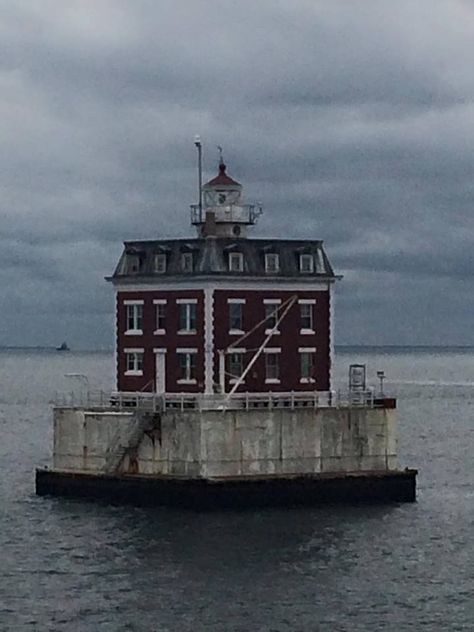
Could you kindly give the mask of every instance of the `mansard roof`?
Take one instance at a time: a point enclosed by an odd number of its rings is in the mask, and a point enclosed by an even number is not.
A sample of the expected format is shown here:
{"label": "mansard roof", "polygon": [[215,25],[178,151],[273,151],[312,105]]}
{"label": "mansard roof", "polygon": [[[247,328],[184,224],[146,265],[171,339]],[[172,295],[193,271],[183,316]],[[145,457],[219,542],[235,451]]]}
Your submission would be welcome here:
{"label": "mansard roof", "polygon": [[[124,243],[125,248],[113,275],[109,280],[115,281],[142,278],[148,281],[162,277],[176,277],[183,278],[208,276],[247,278],[260,277],[294,279],[333,279],[337,278],[323,248],[323,242],[319,240],[244,239],[222,238],[199,238],[146,241],[128,241]],[[229,256],[230,252],[240,252],[243,256],[243,271],[229,271]],[[279,272],[265,272],[265,254],[279,254]],[[313,254],[313,272],[300,271],[300,254]],[[182,255],[185,251],[193,253],[193,271],[182,272]],[[166,272],[155,272],[155,255],[166,255]]]}

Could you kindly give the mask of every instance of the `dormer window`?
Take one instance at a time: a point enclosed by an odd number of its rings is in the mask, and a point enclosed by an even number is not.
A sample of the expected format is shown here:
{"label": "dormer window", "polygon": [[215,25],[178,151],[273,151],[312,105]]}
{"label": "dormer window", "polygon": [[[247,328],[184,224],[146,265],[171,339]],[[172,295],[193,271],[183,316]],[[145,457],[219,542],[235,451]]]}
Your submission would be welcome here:
{"label": "dormer window", "polygon": [[181,270],[188,273],[193,271],[193,253],[191,252],[186,252],[181,254]]}
{"label": "dormer window", "polygon": [[138,273],[140,270],[140,258],[138,255],[134,254],[128,254],[127,257],[127,269],[128,273]]}
{"label": "dormer window", "polygon": [[265,256],[265,271],[268,273],[275,273],[279,272],[279,255],[275,253],[266,253]]}
{"label": "dormer window", "polygon": [[314,259],[312,254],[301,254],[299,260],[299,264],[300,272],[305,273],[313,273],[314,269]]}
{"label": "dormer window", "polygon": [[231,252],[228,256],[229,271],[238,272],[242,272],[244,268],[243,261],[243,254],[238,252]]}
{"label": "dormer window", "polygon": [[166,254],[161,253],[159,254],[155,254],[154,257],[154,272],[159,273],[161,274],[166,272]]}

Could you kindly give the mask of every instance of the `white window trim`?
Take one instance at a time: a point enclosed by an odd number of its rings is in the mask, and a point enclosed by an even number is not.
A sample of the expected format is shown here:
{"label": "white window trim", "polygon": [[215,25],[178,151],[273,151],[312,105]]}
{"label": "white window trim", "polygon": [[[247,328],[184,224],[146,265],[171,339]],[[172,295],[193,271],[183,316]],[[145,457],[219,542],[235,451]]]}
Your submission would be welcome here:
{"label": "white window trim", "polygon": [[281,380],[277,378],[266,378],[265,380],[265,384],[280,384],[281,382]]}
{"label": "white window trim", "polygon": [[[228,255],[228,265],[229,271],[234,272],[244,272],[244,260],[243,253],[239,252],[229,252]],[[239,261],[237,267],[233,265],[232,261]]]}
{"label": "white window trim", "polygon": [[[234,348],[230,349],[227,349],[226,352],[227,355],[236,354],[244,354],[247,352],[246,348]],[[229,380],[229,384],[234,384],[238,383],[244,385],[246,381],[241,381],[240,378],[230,378]]]}
{"label": "white window trim", "polygon": [[[160,274],[164,274],[166,272],[167,264],[167,257],[165,253],[156,253],[154,254],[153,265],[153,269],[154,273]],[[160,261],[164,264],[160,266],[157,266],[157,261]]]}
{"label": "white window trim", "polygon": [[[156,306],[166,305],[168,300],[164,299],[154,299],[152,303]],[[153,334],[156,335],[165,335],[167,331],[163,328],[158,328],[154,330]],[[158,319],[157,318],[157,313],[155,309],[155,323]]]}
{"label": "white window trim", "polygon": [[267,347],[263,349],[264,354],[265,353],[281,353],[281,347]]}
{"label": "white window trim", "polygon": [[[265,256],[265,271],[266,273],[275,274],[279,272],[280,270],[280,261],[279,254],[277,253],[266,253]],[[275,261],[276,261],[276,264],[275,269],[270,269],[269,262],[271,258]]]}
{"label": "white window trim", "polygon": [[228,304],[244,304],[246,303],[246,299],[240,298],[228,298],[227,301]]}
{"label": "white window trim", "polygon": [[[179,305],[197,305],[198,300],[194,298],[189,299],[176,299],[176,303]],[[197,329],[195,328],[193,329],[179,329],[177,333],[179,335],[197,335]],[[187,313],[186,321],[191,320]],[[197,319],[197,312],[196,317]]]}
{"label": "white window trim", "polygon": [[303,329],[300,329],[300,335],[315,335],[316,333],[316,331],[312,329],[305,328],[301,328]]}
{"label": "white window trim", "polygon": [[[181,253],[181,271],[184,272],[193,272],[194,270],[194,258],[192,253],[188,252],[183,252],[185,253]],[[191,263],[190,267],[186,269],[185,261],[190,261]]]}
{"label": "white window trim", "polygon": [[[264,306],[265,305],[281,305],[281,299],[275,299],[269,298],[271,299],[263,299]],[[265,335],[278,335],[280,334],[280,330],[275,327],[276,328],[266,328],[265,331]]]}
{"label": "white window trim", "polygon": [[[127,325],[128,323],[128,306],[140,306],[143,308],[144,302],[144,300],[133,300],[125,299],[124,304],[127,308],[127,315],[126,313]],[[130,336],[134,336],[143,335],[143,329],[128,329],[124,331],[124,335]],[[141,314],[142,322],[143,324],[143,309]],[[135,317],[132,319],[136,322],[138,319]],[[134,309],[134,313],[136,313],[135,311]]]}
{"label": "white window trim", "polygon": [[318,302],[317,301],[316,299],[311,299],[299,299],[298,302],[300,304],[305,304],[314,305]]}
{"label": "white window trim", "polygon": [[[144,348],[124,348],[124,350],[123,350],[125,354],[143,354],[144,352]],[[142,376],[143,374],[143,370],[126,370],[124,373],[125,376]]]}
{"label": "white window trim", "polygon": [[[198,353],[198,349],[196,348],[177,348],[176,351],[177,354],[196,354]],[[188,385],[193,385],[197,384],[197,379],[195,378],[191,378],[189,379],[185,378],[181,378],[177,380],[177,384]]]}
{"label": "white window trim", "polygon": [[[299,269],[300,273],[307,274],[315,273],[314,272],[314,255],[312,254],[300,254],[299,259]],[[308,269],[304,269],[303,266],[303,260],[306,260],[311,262],[311,264]]]}
{"label": "white window trim", "polygon": [[228,333],[230,334],[228,335],[243,335],[245,332],[243,330],[235,329],[230,329]]}
{"label": "white window trim", "polygon": [[[298,351],[300,354],[304,353],[308,353],[315,354],[318,348],[314,347],[300,347],[299,346]],[[316,379],[311,377],[301,377],[300,379],[300,383],[303,384],[314,384],[316,381]]]}
{"label": "white window trim", "polygon": [[153,353],[164,354],[168,353],[167,352],[167,349],[165,348],[153,348]]}

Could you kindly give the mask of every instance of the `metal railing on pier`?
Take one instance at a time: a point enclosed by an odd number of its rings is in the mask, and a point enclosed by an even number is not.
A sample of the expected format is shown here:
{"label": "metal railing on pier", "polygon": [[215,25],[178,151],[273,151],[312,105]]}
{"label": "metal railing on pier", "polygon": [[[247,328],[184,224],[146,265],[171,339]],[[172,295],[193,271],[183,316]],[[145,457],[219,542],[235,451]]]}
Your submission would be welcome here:
{"label": "metal railing on pier", "polygon": [[231,396],[217,394],[209,395],[190,393],[168,393],[164,394],[137,392],[120,392],[92,391],[57,393],[54,402],[55,406],[61,408],[83,408],[133,411],[138,409],[153,412],[162,412],[166,410],[222,410],[293,409],[310,408],[373,407],[378,404],[373,390],[359,391],[336,391],[305,391],[250,393],[235,393]]}

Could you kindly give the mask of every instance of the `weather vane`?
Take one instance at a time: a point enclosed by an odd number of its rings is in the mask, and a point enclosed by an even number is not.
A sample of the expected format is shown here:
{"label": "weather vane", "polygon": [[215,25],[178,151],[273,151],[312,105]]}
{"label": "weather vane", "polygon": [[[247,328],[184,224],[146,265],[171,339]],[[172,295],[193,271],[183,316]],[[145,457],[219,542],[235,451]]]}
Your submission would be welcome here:
{"label": "weather vane", "polygon": [[217,146],[217,147],[219,151],[219,164],[224,164],[223,157],[223,150],[221,146]]}

